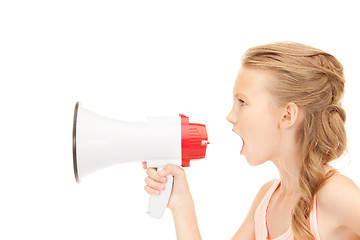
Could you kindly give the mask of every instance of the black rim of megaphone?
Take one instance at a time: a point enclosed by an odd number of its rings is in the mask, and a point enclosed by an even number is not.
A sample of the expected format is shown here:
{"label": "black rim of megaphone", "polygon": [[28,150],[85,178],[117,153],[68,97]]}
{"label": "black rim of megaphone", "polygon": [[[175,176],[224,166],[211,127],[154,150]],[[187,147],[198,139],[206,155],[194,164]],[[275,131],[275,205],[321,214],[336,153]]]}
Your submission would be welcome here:
{"label": "black rim of megaphone", "polygon": [[77,182],[81,181],[79,180],[77,164],[76,147],[76,133],[77,119],[78,111],[80,103],[78,101],[75,106],[74,112],[73,129],[73,135],[72,133],[73,141],[72,139],[73,145],[73,166],[75,178]]}

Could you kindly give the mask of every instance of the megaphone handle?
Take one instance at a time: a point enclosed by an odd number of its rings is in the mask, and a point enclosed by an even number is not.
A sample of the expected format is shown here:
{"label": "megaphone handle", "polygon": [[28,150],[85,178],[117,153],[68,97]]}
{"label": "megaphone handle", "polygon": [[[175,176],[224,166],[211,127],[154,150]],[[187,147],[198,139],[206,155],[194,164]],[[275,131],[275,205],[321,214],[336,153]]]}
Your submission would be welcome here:
{"label": "megaphone handle", "polygon": [[[167,181],[165,184],[165,189],[159,193],[161,194],[157,196],[150,196],[149,200],[149,204],[147,214],[152,217],[159,219],[161,218],[164,212],[167,207],[172,190],[173,184],[173,177],[174,176],[171,175],[167,176]],[[159,171],[163,168],[159,168],[157,170]]]}

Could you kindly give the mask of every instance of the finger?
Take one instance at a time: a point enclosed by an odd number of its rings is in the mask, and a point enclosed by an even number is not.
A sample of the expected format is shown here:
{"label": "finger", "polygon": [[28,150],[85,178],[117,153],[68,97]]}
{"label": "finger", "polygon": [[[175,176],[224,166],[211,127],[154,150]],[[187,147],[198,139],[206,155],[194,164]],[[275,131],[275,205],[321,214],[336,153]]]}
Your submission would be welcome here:
{"label": "finger", "polygon": [[155,190],[161,191],[165,189],[165,185],[159,182],[154,181],[154,180],[149,177],[145,178],[145,183],[151,188]]}
{"label": "finger", "polygon": [[149,195],[154,196],[158,196],[160,193],[160,191],[153,189],[146,185],[144,188],[144,189]]}
{"label": "finger", "polygon": [[165,176],[160,176],[155,168],[148,168],[146,172],[147,175],[152,179],[158,182],[166,182],[167,180]]}
{"label": "finger", "polygon": [[143,169],[147,169],[147,162],[142,162]]}

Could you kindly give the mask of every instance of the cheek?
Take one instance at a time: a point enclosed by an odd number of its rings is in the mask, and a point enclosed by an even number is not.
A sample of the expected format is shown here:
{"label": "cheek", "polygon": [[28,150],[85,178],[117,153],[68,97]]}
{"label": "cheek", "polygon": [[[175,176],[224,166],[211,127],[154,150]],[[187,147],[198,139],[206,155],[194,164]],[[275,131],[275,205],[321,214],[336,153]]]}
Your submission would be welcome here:
{"label": "cheek", "polygon": [[276,146],[278,143],[278,130],[276,122],[270,117],[262,116],[258,116],[248,123],[248,126],[244,130],[245,145],[251,155],[255,158],[254,161],[258,162],[262,162],[269,159],[276,148]]}

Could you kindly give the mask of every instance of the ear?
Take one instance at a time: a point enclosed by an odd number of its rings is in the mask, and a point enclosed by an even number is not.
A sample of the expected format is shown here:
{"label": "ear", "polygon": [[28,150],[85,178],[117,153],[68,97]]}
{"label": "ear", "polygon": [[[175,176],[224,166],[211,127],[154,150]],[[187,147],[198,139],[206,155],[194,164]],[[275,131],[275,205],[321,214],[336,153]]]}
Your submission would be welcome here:
{"label": "ear", "polygon": [[291,102],[287,104],[286,105],[282,110],[280,124],[280,128],[287,129],[285,128],[290,128],[293,126],[297,125],[297,123],[301,121],[302,115],[300,110],[296,103]]}

